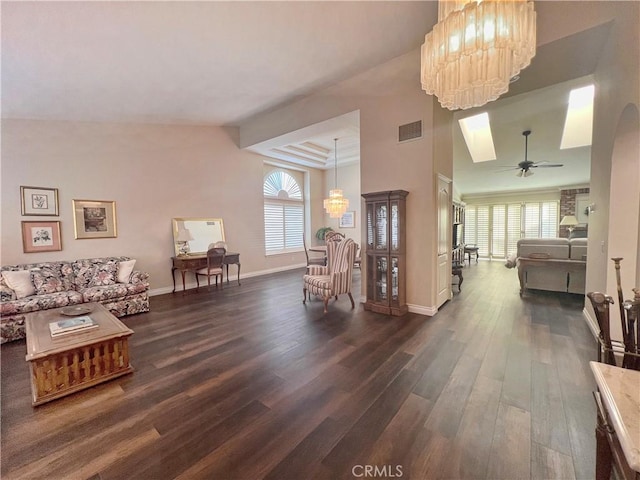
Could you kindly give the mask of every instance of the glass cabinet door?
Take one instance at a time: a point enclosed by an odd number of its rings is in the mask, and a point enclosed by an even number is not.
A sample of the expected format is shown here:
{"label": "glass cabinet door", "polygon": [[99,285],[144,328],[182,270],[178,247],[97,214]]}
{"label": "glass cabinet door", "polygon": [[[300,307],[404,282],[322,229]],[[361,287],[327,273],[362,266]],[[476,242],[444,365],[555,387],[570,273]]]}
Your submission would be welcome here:
{"label": "glass cabinet door", "polygon": [[393,201],[390,203],[391,211],[391,223],[390,227],[391,237],[391,250],[396,252],[399,248],[400,244],[400,239],[399,210],[399,206],[397,201]]}
{"label": "glass cabinet door", "polygon": [[399,303],[399,261],[398,257],[391,257],[391,268],[390,272],[391,284],[391,304],[397,306]]}
{"label": "glass cabinet door", "polygon": [[387,237],[388,221],[388,208],[386,203],[375,203],[375,250],[386,250],[388,241]]}
{"label": "glass cabinet door", "polygon": [[374,237],[375,221],[374,204],[367,204],[366,208],[367,222],[367,233],[366,231],[367,239],[367,249],[374,249]]}
{"label": "glass cabinet door", "polygon": [[388,268],[387,257],[383,256],[377,256],[376,259],[376,282],[375,297],[376,301],[381,302],[386,302],[388,298],[388,274],[387,276]]}

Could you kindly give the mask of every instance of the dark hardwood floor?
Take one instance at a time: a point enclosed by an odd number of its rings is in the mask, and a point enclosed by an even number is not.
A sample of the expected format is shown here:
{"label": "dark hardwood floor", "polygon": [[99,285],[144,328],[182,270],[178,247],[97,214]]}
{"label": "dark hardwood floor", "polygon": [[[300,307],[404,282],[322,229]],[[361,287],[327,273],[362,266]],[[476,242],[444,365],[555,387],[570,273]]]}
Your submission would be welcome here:
{"label": "dark hardwood floor", "polygon": [[539,292],[520,298],[516,271],[505,269],[501,262],[481,262],[465,268],[463,289],[433,318],[412,314],[399,318],[365,312],[360,304],[352,312],[347,296],[331,302],[328,315],[322,315],[322,301],[315,299],[302,305],[302,270],[243,280],[243,284],[152,297],[150,313],[122,319],[135,333],[130,341],[135,373],[33,409],[31,402],[24,340],[1,347],[2,479],[322,479],[369,478],[454,479],[586,479],[594,477],[595,413],[591,392],[595,387],[587,361],[595,359],[595,342],[582,317],[582,296]]}

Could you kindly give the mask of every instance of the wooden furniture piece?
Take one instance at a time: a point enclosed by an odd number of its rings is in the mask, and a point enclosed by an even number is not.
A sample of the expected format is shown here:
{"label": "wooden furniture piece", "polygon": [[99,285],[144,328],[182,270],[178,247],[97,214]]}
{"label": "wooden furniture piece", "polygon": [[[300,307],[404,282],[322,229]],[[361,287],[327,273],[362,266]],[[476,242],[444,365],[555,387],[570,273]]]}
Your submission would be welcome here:
{"label": "wooden furniture piece", "polygon": [[26,359],[30,366],[31,378],[32,405],[38,405],[129,373],[134,371],[129,362],[128,337],[134,333],[107,310],[103,305],[96,303],[83,304],[93,309],[87,315],[99,325],[99,327],[54,338],[50,334],[49,323],[70,318],[61,313],[64,307],[25,314],[27,355]]}
{"label": "wooden furniture piece", "polygon": [[464,266],[465,259],[464,240],[464,222],[465,208],[464,204],[453,202],[452,205],[452,264],[457,264]]}
{"label": "wooden furniture piece", "polygon": [[479,252],[479,247],[478,247],[474,245],[464,245],[464,254],[468,256],[468,260],[469,266],[471,263],[471,256],[475,254],[475,262],[478,263]]}
{"label": "wooden furniture piece", "polygon": [[[186,289],[185,284],[185,274],[188,272],[194,272],[207,266],[207,256],[206,255],[192,255],[172,257],[172,270],[173,290],[174,294],[176,290],[175,277],[175,271],[179,269],[182,279],[183,291]],[[229,265],[233,264],[237,265],[237,279],[238,285],[241,285],[240,280],[240,272],[241,266],[239,258],[240,254],[235,252],[226,252],[224,260],[224,264],[226,267],[226,271],[227,283],[229,283]]]}
{"label": "wooden furniture piece", "polygon": [[459,293],[461,290],[461,285],[463,282],[463,274],[462,276],[463,269],[463,265],[459,263],[455,262],[453,263],[452,264],[452,276],[457,276],[458,278],[458,282],[457,284]]}
{"label": "wooden furniture piece", "polygon": [[305,254],[308,268],[311,265],[322,265],[322,266],[326,265],[326,246],[323,246],[323,252],[322,250],[323,255],[322,257],[312,256],[309,255],[309,251],[317,252],[319,250],[313,250],[313,247],[307,248],[306,241],[303,235],[303,243],[305,250]]}
{"label": "wooden furniture piece", "polygon": [[363,194],[366,204],[366,223],[367,227],[365,255],[366,259],[366,301],[363,308],[371,311],[399,316],[409,312],[406,303],[406,198],[409,192],[402,190],[395,190]]}
{"label": "wooden furniture piece", "polygon": [[616,470],[616,478],[627,480],[640,480],[640,372],[591,361],[590,365],[598,387],[598,391],[594,392],[597,408],[596,447],[596,469],[595,476],[596,480],[610,480],[612,467]]}
{"label": "wooden furniture piece", "polygon": [[211,287],[211,276],[215,276],[216,288],[218,285],[218,276],[220,276],[221,288],[223,283],[223,268],[225,255],[226,251],[225,248],[214,247],[208,249],[206,259],[207,257],[207,266],[195,271],[195,275],[197,284],[197,288],[199,288],[199,276],[206,276],[207,278],[208,287]]}

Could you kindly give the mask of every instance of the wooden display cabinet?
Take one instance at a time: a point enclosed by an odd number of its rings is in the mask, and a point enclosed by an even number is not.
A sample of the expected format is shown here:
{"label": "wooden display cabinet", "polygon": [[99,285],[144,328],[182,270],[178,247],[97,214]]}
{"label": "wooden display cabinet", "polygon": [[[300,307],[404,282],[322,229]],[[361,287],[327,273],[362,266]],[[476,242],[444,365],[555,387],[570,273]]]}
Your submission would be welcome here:
{"label": "wooden display cabinet", "polygon": [[363,194],[366,204],[366,288],[367,298],[364,308],[375,312],[399,316],[408,312],[406,301],[406,197],[410,192],[401,190]]}

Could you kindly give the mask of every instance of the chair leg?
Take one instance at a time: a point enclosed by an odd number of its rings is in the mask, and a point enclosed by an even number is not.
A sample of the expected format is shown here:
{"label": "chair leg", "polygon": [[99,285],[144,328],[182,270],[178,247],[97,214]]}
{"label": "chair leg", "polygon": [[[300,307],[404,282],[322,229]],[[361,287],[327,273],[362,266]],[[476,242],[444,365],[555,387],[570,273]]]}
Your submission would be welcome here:
{"label": "chair leg", "polygon": [[303,287],[303,304],[306,304],[307,296],[307,291],[306,287]]}
{"label": "chair leg", "polygon": [[326,314],[328,310],[327,309],[328,301],[330,297],[329,296],[325,296],[323,300],[324,306],[324,312],[322,313]]}
{"label": "chair leg", "polygon": [[356,307],[355,306],[354,300],[352,296],[351,292],[348,292],[348,295],[351,302],[352,308],[352,309]]}
{"label": "chair leg", "polygon": [[195,275],[197,283],[197,288],[195,289],[199,289],[199,275],[197,274]]}

